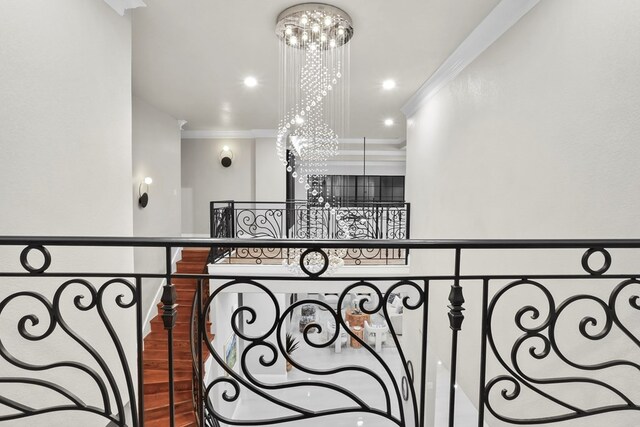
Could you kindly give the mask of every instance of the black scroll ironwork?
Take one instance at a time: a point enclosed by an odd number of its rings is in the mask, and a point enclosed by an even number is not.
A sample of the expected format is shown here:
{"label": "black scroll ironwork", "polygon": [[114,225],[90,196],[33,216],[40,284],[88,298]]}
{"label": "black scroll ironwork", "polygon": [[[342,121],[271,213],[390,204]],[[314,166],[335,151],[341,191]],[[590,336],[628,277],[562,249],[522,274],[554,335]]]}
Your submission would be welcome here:
{"label": "black scroll ironwork", "polygon": [[[558,301],[549,286],[545,286],[542,281],[524,278],[512,281],[503,287],[487,302],[485,334],[490,353],[505,372],[488,380],[481,391],[487,410],[496,418],[509,424],[528,425],[555,423],[591,417],[609,413],[640,410],[634,388],[624,388],[624,383],[605,381],[605,375],[619,369],[629,369],[633,376],[640,372],[640,338],[635,327],[639,318],[631,314],[640,310],[640,280],[632,277],[618,281],[610,292],[608,298],[586,293],[568,296]],[[501,307],[522,299],[515,299],[519,290],[538,303],[524,303],[515,313],[513,323],[521,333],[515,340],[507,342],[510,351],[504,352],[505,342],[500,339],[500,331],[505,330]],[[582,266],[588,274],[600,278],[611,267],[611,257],[608,251],[601,249],[588,249],[582,259]],[[609,396],[606,402],[585,404],[567,397],[566,390],[571,386],[578,390],[599,390]],[[508,403],[517,403],[525,392],[537,402],[534,409],[529,405],[527,413],[508,411]],[[563,365],[570,375],[562,376],[562,371],[548,371],[534,370],[532,366],[546,361]],[[594,361],[589,351],[578,354],[570,349],[578,340],[596,350],[603,360]],[[604,263],[599,269],[589,266],[589,257],[598,253],[604,257]],[[606,341],[616,336],[625,338],[628,351],[621,354],[611,342],[621,345],[621,341]],[[585,313],[575,326],[572,322],[577,313]],[[573,341],[567,342],[567,330],[574,331]],[[620,297],[624,294],[630,294],[625,301]]]}
{"label": "black scroll ironwork", "polygon": [[[117,426],[139,426],[137,400],[134,384],[136,380],[129,367],[132,359],[120,337],[121,331],[116,330],[107,311],[106,293],[113,288],[122,289],[111,305],[118,311],[117,316],[131,312],[139,302],[139,290],[128,280],[116,278],[107,281],[98,287],[83,279],[70,279],[59,285],[51,300],[39,292],[27,290],[13,293],[0,302],[0,317],[6,320],[13,305],[24,304],[29,307],[29,313],[22,315],[16,324],[19,337],[27,342],[20,350],[15,350],[15,339],[8,339],[6,331],[0,334],[0,357],[17,371],[14,376],[0,376],[1,389],[8,390],[8,385],[28,385],[33,395],[46,390],[49,396],[55,395],[59,403],[48,406],[33,406],[0,392],[0,403],[12,410],[0,416],[0,421],[27,419],[37,415],[68,411],[94,414]],[[92,337],[83,336],[67,321],[70,306],[78,312],[95,313],[101,325],[109,338],[109,344],[117,354],[118,365],[108,364],[104,356],[91,341]],[[29,343],[45,343],[59,340],[64,335],[75,343],[74,351],[69,354],[70,359],[40,363],[31,362],[28,349]],[[74,382],[97,391],[100,397],[100,405],[91,404],[71,389],[44,379],[42,374],[56,373],[76,376]],[[23,265],[32,275],[44,272],[32,268],[23,261]],[[92,362],[86,363],[72,360],[81,354]],[[118,378],[124,378],[124,386],[118,384]],[[44,318],[35,313],[43,311],[47,314]],[[72,305],[65,302],[66,298],[72,298]],[[45,261],[47,267],[51,260],[49,255]],[[131,408],[126,408],[128,402]]]}
{"label": "black scroll ironwork", "polygon": [[[265,425],[307,420],[341,414],[366,413],[383,418],[397,426],[418,425],[418,404],[413,382],[402,384],[383,358],[364,340],[357,336],[348,326],[341,310],[336,311],[323,301],[315,300],[299,300],[282,311],[276,298],[267,286],[251,279],[238,279],[226,283],[216,288],[205,304],[205,309],[209,308],[217,296],[235,286],[242,286],[250,291],[265,295],[272,306],[273,315],[271,319],[260,319],[252,307],[245,306],[237,308],[231,316],[230,325],[233,331],[244,344],[244,350],[240,356],[240,373],[229,367],[211,343],[207,342],[207,347],[216,364],[222,368],[228,376],[219,377],[206,387],[206,409],[216,420],[231,425]],[[320,323],[307,324],[302,334],[304,344],[316,349],[330,348],[340,336],[341,329],[347,332],[350,338],[359,342],[374,359],[379,369],[375,371],[367,367],[356,365],[348,365],[325,369],[308,365],[286,352],[283,337],[290,314],[299,307],[310,304],[327,311],[338,326],[326,340],[319,342],[318,335],[324,330]],[[401,377],[413,377],[386,308],[389,297],[404,287],[411,288],[418,295],[413,302],[408,296],[402,299],[404,308],[411,311],[421,308],[424,302],[424,290],[413,281],[400,281],[389,287],[384,294],[372,283],[360,281],[346,287],[339,296],[338,307],[342,306],[346,297],[357,288],[360,292],[365,289],[375,296],[376,304],[370,304],[364,299],[359,302],[362,313],[373,314],[380,312],[388,322],[392,338],[396,345],[403,370]],[[250,393],[291,414],[276,418],[239,420],[232,418],[214,405],[212,396],[217,394],[226,402],[236,402],[243,393]],[[314,377],[308,381],[287,381],[279,383],[265,383],[254,376],[246,360],[255,352],[262,367],[268,367],[287,361],[297,369]],[[339,395],[344,404],[335,408],[320,410],[283,400],[277,392],[285,390],[295,390],[301,388],[319,388]],[[351,372],[373,380],[379,393],[384,396],[384,405],[375,406],[349,389],[332,381],[338,374]],[[259,322],[267,330],[257,336],[250,336],[244,333],[241,324],[242,317],[246,326]],[[403,400],[411,401],[412,414],[407,414]]]}
{"label": "black scroll ironwork", "polygon": [[[372,202],[326,208],[302,201],[280,202],[260,202],[214,201],[210,203],[211,238],[240,238],[245,239],[256,238],[314,240],[339,239],[374,240],[388,239],[400,240],[409,238],[409,215],[410,205],[406,203]],[[212,251],[212,262],[218,261],[261,264],[267,260],[285,260],[289,252],[275,248],[244,247],[232,251],[227,248],[214,247]],[[344,260],[356,265],[383,262],[389,264],[407,263],[408,250],[400,248],[350,248]]]}

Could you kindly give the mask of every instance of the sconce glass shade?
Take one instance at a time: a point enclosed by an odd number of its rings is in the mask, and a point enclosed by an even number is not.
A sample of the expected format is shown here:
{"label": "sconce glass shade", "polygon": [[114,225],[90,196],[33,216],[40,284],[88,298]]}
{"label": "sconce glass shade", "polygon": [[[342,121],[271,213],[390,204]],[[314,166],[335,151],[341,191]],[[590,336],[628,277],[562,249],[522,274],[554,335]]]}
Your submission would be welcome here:
{"label": "sconce glass shade", "polygon": [[[143,180],[139,185],[139,197],[138,201],[141,208],[145,208],[148,204],[149,200],[149,185],[151,185],[153,181],[153,179],[152,178],[147,176]],[[143,186],[146,186],[146,188],[143,192]]]}
{"label": "sconce glass shade", "polygon": [[234,157],[233,153],[229,147],[225,145],[220,153],[219,158],[221,165],[226,168],[230,167],[232,163]]}

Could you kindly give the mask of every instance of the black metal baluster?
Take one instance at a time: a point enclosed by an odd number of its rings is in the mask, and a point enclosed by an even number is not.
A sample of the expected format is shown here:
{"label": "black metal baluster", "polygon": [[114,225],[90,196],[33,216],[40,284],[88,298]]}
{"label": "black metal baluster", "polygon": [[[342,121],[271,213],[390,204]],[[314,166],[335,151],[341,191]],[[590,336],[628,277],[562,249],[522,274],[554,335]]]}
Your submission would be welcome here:
{"label": "black metal baluster", "polygon": [[486,364],[487,331],[487,316],[488,294],[488,290],[489,280],[484,278],[483,283],[482,312],[481,335],[480,370],[479,393],[478,416],[478,427],[483,427],[484,423],[485,399]]}
{"label": "black metal baluster", "polygon": [[420,426],[425,427],[425,421],[426,411],[425,407],[426,397],[425,395],[426,391],[426,376],[427,354],[428,342],[427,344],[428,332],[428,325],[429,293],[430,285],[429,280],[424,280],[424,295],[422,327],[422,350],[421,369],[420,398]]}
{"label": "black metal baluster", "polygon": [[238,213],[235,208],[235,202],[233,201],[231,202],[230,203],[230,209],[232,213],[231,216],[231,237],[233,238],[237,238],[236,219],[236,215],[238,215]]}
{"label": "black metal baluster", "polygon": [[143,335],[142,302],[142,280],[140,277],[136,277],[135,283],[136,291],[136,304],[137,352],[138,384],[138,422],[140,427],[144,426],[144,357],[143,352],[144,348],[143,343]]}
{"label": "black metal baluster", "polygon": [[177,297],[175,287],[171,281],[171,247],[167,246],[165,255],[166,259],[166,283],[163,289],[161,301],[163,304],[162,318],[164,327],[167,331],[168,347],[168,360],[169,400],[170,422],[170,427],[175,427],[174,377],[173,344],[173,329],[175,325],[177,317]]}
{"label": "black metal baluster", "polygon": [[215,202],[211,201],[210,204],[210,237],[213,238],[215,237],[215,228],[216,223],[215,216],[215,210],[214,208]]}
{"label": "black metal baluster", "polygon": [[198,279],[196,291],[197,317],[197,323],[196,330],[197,342],[196,346],[197,352],[198,373],[197,384],[197,393],[198,401],[197,406],[198,414],[198,418],[204,426],[204,400],[205,396],[203,394],[204,389],[203,378],[204,373],[202,355],[202,342],[204,339],[208,340],[208,332],[206,328],[206,320],[203,319],[202,306],[202,289],[203,283],[202,279]]}
{"label": "black metal baluster", "polygon": [[451,287],[449,298],[450,303],[448,316],[451,330],[452,330],[452,343],[450,373],[449,419],[449,427],[454,427],[455,421],[455,405],[456,389],[458,333],[461,329],[464,318],[463,309],[464,299],[462,287],[460,285],[460,267],[461,249],[457,248],[455,252],[455,274],[454,283]]}
{"label": "black metal baluster", "polygon": [[[410,203],[405,203],[405,210],[406,214],[405,219],[405,223],[406,239],[410,239]],[[406,248],[405,251],[405,265],[409,264],[408,263],[410,249]],[[400,223],[400,228],[402,225],[402,220]],[[402,216],[402,211],[401,214]]]}

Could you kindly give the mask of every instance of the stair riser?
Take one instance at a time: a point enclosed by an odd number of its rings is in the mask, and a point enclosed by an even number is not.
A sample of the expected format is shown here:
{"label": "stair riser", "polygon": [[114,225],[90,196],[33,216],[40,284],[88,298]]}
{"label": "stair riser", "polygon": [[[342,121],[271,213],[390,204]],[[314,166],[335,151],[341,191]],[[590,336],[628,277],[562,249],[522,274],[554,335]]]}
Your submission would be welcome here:
{"label": "stair riser", "polygon": [[180,260],[187,260],[192,258],[196,258],[200,260],[206,261],[208,258],[210,251],[209,247],[205,249],[183,249],[182,253],[181,254],[182,259]]}
{"label": "stair riser", "polygon": [[[174,367],[183,362],[177,362],[180,361],[187,361],[190,365],[192,356],[190,349],[179,349],[181,350],[174,349]],[[144,355],[145,360],[160,360],[164,361],[168,360],[168,353],[165,348],[165,350],[152,350],[147,350]],[[207,349],[203,347],[202,352],[203,360],[206,360],[210,355]]]}
{"label": "stair riser", "polygon": [[[153,360],[144,360],[144,370],[162,370],[166,371],[168,368],[168,364],[166,360],[160,360],[157,359]],[[174,361],[174,372],[192,372],[192,367],[190,359],[186,363],[179,361]]]}
{"label": "stair riser", "polygon": [[[151,421],[156,420],[162,418],[169,418],[169,410],[168,405],[163,407],[151,409],[145,409],[145,421]],[[193,407],[192,401],[187,401],[175,404],[175,413],[183,413],[191,411]]]}
{"label": "stair riser", "polygon": [[[155,350],[162,350],[168,348],[168,342],[166,341],[147,340],[144,344],[144,349]],[[188,340],[178,340],[174,338],[173,343],[173,347],[175,350],[179,350],[191,348],[190,341]]]}
{"label": "stair riser", "polygon": [[[192,413],[187,417],[184,413],[182,416],[178,416],[176,413],[176,418],[175,427],[197,427],[195,421],[195,417]],[[145,422],[144,427],[168,427],[169,425],[168,419],[164,420],[154,420],[149,422]]]}
{"label": "stair riser", "polygon": [[[145,384],[145,394],[150,394],[164,392],[168,392],[169,388],[168,382],[164,383]],[[190,380],[186,381],[174,381],[174,390],[179,391],[190,391],[193,383]]]}

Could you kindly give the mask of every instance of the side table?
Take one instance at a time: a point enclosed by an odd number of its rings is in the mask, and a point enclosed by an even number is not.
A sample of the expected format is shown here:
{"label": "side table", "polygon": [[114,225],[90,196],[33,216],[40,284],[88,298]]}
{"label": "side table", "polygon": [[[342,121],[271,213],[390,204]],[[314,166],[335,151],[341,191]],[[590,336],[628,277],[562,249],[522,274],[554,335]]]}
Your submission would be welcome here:
{"label": "side table", "polygon": [[[364,332],[364,328],[360,326],[353,326],[350,328],[353,334],[362,340],[363,340]],[[351,337],[350,342],[351,347],[357,349],[362,347],[362,346],[358,341],[353,338],[355,337]]]}
{"label": "side table", "polygon": [[361,313],[354,313],[352,309],[347,309],[345,313],[345,320],[351,328],[358,326],[364,328],[365,321],[371,323],[369,314]]}

